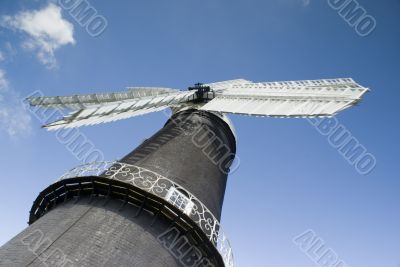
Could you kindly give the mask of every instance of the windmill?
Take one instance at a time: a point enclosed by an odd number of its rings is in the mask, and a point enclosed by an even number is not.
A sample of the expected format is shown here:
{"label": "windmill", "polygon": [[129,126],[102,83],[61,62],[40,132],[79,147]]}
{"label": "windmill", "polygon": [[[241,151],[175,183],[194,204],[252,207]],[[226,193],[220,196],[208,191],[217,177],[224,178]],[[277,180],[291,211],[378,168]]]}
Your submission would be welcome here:
{"label": "windmill", "polygon": [[[41,260],[49,260],[59,247],[64,254],[56,258],[61,264],[122,266],[234,266],[232,250],[228,240],[219,222],[220,218],[228,173],[234,159],[236,150],[236,138],[232,124],[226,114],[239,114],[253,116],[287,118],[329,117],[359,102],[368,89],[357,84],[352,78],[335,79],[271,82],[256,83],[241,79],[205,84],[198,83],[184,91],[170,88],[140,87],[129,87],[126,91],[67,96],[29,98],[30,105],[42,108],[68,109],[69,115],[43,126],[47,130],[66,131],[71,128],[115,121],[171,108],[172,115],[163,128],[120,160],[111,162],[96,162],[76,167],[40,193],[32,207],[29,220],[30,226],[0,249],[0,264],[15,263],[37,263]],[[32,237],[37,229],[41,230],[51,242],[28,252],[19,239]]]}

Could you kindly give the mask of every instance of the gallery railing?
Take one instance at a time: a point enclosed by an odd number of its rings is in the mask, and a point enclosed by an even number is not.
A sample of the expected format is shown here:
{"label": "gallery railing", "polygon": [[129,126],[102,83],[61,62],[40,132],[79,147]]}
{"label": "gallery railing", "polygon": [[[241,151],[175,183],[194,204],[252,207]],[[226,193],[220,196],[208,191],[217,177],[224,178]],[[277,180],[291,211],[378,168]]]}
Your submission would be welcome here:
{"label": "gallery railing", "polygon": [[[199,226],[207,237],[213,244],[222,256],[226,267],[234,267],[233,255],[229,240],[223,231],[219,222],[207,207],[201,201],[180,185],[165,177],[147,169],[137,166],[115,161],[108,161],[106,162],[94,162],[76,167],[69,171],[59,178],[60,180],[77,177],[96,176],[118,180],[135,186],[147,192],[166,200],[178,208]],[[182,205],[182,201],[170,201],[171,190],[182,193],[186,199],[190,201],[191,206],[189,210]]]}

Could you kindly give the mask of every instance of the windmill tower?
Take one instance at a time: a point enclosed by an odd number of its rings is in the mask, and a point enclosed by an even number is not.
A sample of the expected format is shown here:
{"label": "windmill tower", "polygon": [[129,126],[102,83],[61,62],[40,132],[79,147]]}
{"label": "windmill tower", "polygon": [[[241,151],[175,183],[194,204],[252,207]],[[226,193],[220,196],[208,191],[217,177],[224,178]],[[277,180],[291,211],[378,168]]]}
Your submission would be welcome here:
{"label": "windmill tower", "polygon": [[337,79],[257,83],[241,79],[207,84],[197,84],[186,91],[167,88],[151,88],[133,87],[123,92],[93,94],[56,97],[38,97],[29,99],[30,105],[42,108],[60,108],[72,110],[68,116],[44,126],[49,130],[66,131],[70,128],[115,121],[169,108],[174,112],[164,127],[127,155],[115,162],[95,162],[74,168],[41,192],[33,204],[29,219],[29,226],[0,249],[0,266],[100,266],[234,266],[232,250],[228,240],[219,223],[229,169],[234,159],[236,150],[236,140],[232,124],[227,117],[226,113],[284,118],[291,117],[320,117],[331,116],[359,102],[362,96],[368,89],[359,85],[351,79]]}

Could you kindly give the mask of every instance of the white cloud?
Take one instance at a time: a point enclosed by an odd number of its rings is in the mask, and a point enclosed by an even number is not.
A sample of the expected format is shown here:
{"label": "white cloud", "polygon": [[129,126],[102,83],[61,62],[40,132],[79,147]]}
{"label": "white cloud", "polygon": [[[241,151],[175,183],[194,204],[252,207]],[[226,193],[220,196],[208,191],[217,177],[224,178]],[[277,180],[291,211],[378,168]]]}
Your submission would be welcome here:
{"label": "white cloud", "polygon": [[0,62],[5,60],[5,57],[2,51],[0,51]]}
{"label": "white cloud", "polygon": [[27,136],[31,133],[32,129],[31,124],[31,118],[29,114],[21,102],[18,93],[13,90],[9,85],[9,83],[5,76],[5,72],[0,68],[0,133],[4,132],[12,138]]}
{"label": "white cloud", "polygon": [[22,47],[28,50],[35,51],[39,61],[46,65],[47,67],[52,68],[56,66],[55,51],[62,46],[70,44],[75,44],[75,40],[73,36],[73,24],[62,18],[61,8],[51,2],[48,6],[40,10],[26,11],[21,12],[14,16],[2,16],[0,25],[17,31],[21,31],[27,34],[27,38],[22,42]]}

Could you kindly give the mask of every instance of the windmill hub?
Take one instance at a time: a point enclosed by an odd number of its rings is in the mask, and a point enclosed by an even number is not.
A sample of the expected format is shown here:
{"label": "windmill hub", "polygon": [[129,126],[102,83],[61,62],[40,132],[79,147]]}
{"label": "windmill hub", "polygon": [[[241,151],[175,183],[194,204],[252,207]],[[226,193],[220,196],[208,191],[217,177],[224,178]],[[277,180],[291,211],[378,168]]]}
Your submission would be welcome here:
{"label": "windmill hub", "polygon": [[195,102],[197,103],[201,102],[205,102],[205,101],[210,99],[210,97],[209,93],[212,92],[211,87],[203,84],[204,83],[196,83],[194,86],[188,87],[188,90],[191,91],[195,90],[196,92],[196,98]]}

